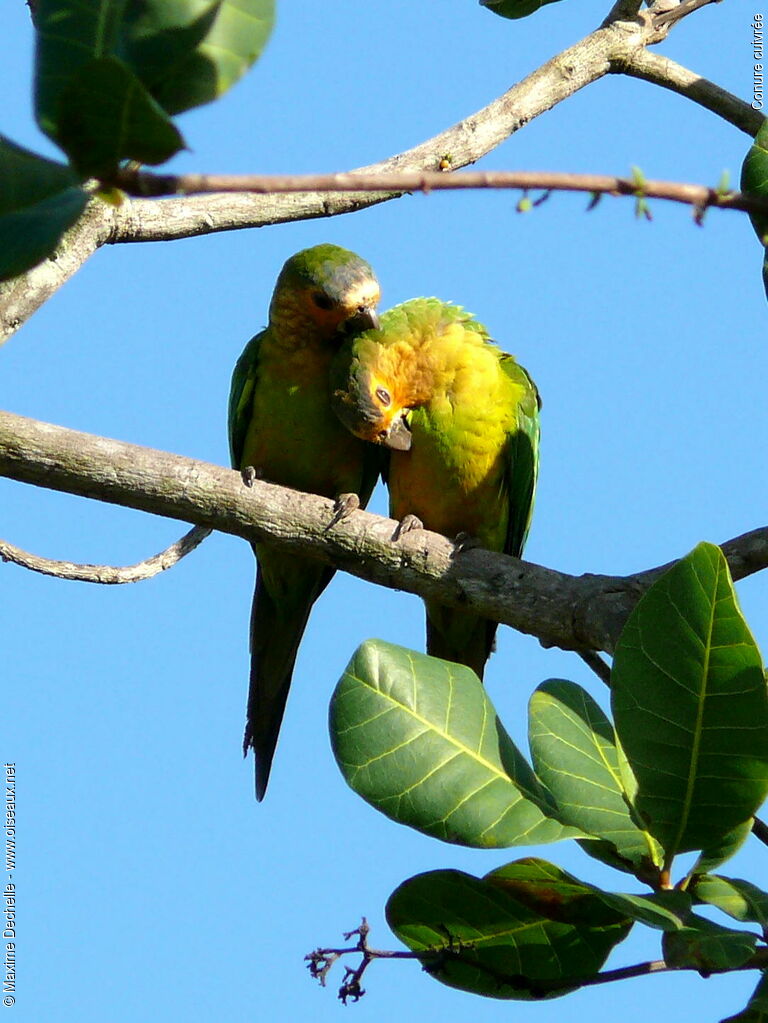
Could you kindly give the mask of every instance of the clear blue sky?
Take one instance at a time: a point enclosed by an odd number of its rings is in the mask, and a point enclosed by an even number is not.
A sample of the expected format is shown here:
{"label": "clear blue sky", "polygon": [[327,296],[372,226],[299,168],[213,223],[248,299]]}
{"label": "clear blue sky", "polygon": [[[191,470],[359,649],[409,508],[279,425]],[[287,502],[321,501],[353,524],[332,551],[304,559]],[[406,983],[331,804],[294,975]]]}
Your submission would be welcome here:
{"label": "clear blue sky", "polygon": [[[397,828],[347,790],[330,753],[325,722],[329,693],[356,645],[370,635],[421,648],[424,617],[419,600],[338,575],[316,609],[302,647],[268,797],[255,804],[252,765],[241,758],[253,561],[245,541],[217,534],[174,570],[141,585],[109,588],[57,581],[0,565],[2,753],[18,769],[18,999],[7,1020],[104,1023],[351,1019],[363,1023],[403,1019],[555,1021],[621,1013],[622,1023],[679,1017],[714,1022],[742,1007],[756,978],[656,977],[584,992],[544,1004],[503,1005],[442,988],[411,963],[375,964],[362,1003],[344,1010],[335,998],[340,966],[324,991],[307,976],[301,957],[318,944],[333,944],[366,913],[378,947],[397,947],[381,916],[386,897],[406,876],[449,865],[481,874],[532,849],[473,853]],[[326,240],[361,252],[379,271],[385,307],[416,295],[437,295],[474,311],[536,378],[544,398],[541,482],[527,557],[564,571],[624,573],[665,562],[705,539],[716,542],[765,524],[768,490],[765,461],[768,312],[759,275],[760,254],[746,217],[714,211],[699,230],[685,209],[654,205],[654,223],[634,220],[630,202],[608,201],[586,216],[584,197],[556,197],[529,216],[516,215],[511,194],[407,197],[357,215],[187,241],[103,249],[0,352],[0,405],[14,412],[226,465],[225,409],[231,369],[246,340],[263,326],[275,274],[288,254]],[[414,145],[479,108],[601,20],[609,0],[565,0],[520,23],[502,21],[469,0],[335,1],[326,5],[279,3],[279,25],[261,62],[225,99],[180,119],[190,148],[173,166],[204,171],[332,171],[361,165]],[[649,176],[716,184],[724,167],[736,177],[749,140],[710,114],[647,84],[615,77],[597,84],[533,123],[481,163],[482,167],[624,173],[637,164]],[[125,565],[159,551],[184,531],[181,524],[0,480],[1,536],[40,555]],[[705,8],[675,30],[662,51],[745,98],[752,95],[751,6],[734,3]],[[604,691],[576,658],[504,629],[487,674],[489,692],[517,740],[524,745],[526,696],[544,677],[568,677],[585,684],[605,704]],[[0,48],[0,131],[33,148],[52,152],[33,126],[30,98],[32,33],[23,0],[4,4]],[[580,876],[610,885],[629,885],[566,843],[537,851]],[[739,586],[741,601],[764,651],[768,645],[768,580],[758,577]],[[635,936],[612,957],[612,966],[657,956],[651,934]],[[765,850],[753,841],[724,872],[747,877],[758,872]]]}

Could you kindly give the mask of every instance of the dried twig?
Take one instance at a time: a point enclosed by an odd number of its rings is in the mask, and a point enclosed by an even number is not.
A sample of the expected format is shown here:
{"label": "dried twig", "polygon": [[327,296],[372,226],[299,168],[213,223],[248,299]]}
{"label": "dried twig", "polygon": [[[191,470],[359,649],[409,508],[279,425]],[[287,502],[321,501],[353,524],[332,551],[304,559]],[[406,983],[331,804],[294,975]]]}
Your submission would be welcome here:
{"label": "dried twig", "polygon": [[207,527],[195,526],[177,541],[159,553],[137,564],[121,567],[105,565],[83,564],[45,558],[26,551],[0,539],[0,559],[42,574],[62,579],[103,584],[119,584],[139,582],[148,579],[173,566],[198,546],[213,531]]}

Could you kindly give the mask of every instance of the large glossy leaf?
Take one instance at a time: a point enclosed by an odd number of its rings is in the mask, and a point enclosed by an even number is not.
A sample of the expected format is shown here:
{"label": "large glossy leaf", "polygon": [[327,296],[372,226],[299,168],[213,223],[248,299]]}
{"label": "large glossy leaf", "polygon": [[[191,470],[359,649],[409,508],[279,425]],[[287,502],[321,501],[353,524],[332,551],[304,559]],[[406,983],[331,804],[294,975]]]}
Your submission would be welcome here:
{"label": "large glossy leaf", "polygon": [[768,1023],[768,977],[764,972],[747,1006],[740,1012],[721,1021],[721,1023]]}
{"label": "large glossy leaf", "polygon": [[756,935],[728,929],[704,918],[691,914],[688,919],[686,927],[680,930],[665,932],[662,937],[662,948],[665,961],[671,967],[696,969],[705,972],[737,969],[748,961],[754,954],[757,940]]}
{"label": "large glossy leaf", "polygon": [[600,897],[612,908],[633,920],[663,931],[678,931],[684,928],[691,909],[692,899],[688,893],[675,890],[657,892],[651,895],[641,895],[601,892]]}
{"label": "large glossy leaf", "polygon": [[119,42],[119,52],[130,64],[163,108],[173,114],[211,101],[231,87],[259,57],[270,35],[274,22],[275,0],[129,0]]}
{"label": "large glossy leaf", "polygon": [[591,927],[612,925],[633,920],[633,915],[609,905],[603,897],[605,893],[579,880],[556,865],[537,857],[528,857],[505,865],[485,875],[484,881],[502,889],[529,908],[548,919]]}
{"label": "large glossy leaf", "polygon": [[702,544],[665,573],[640,600],[622,632],[615,652],[612,676],[612,704],[617,731],[639,786],[635,805],[646,827],[662,844],[669,859],[678,852],[710,848],[753,815],[768,791],[768,698],[760,653],[740,611],[723,553],[714,545]]}
{"label": "large glossy leaf", "polygon": [[78,185],[81,178],[68,166],[42,157],[17,145],[0,134],[0,178],[2,185],[0,192],[0,215],[16,211],[35,204],[39,201]]}
{"label": "large glossy leaf", "polygon": [[548,3],[556,2],[556,0],[479,0],[480,4],[495,13],[505,18],[512,19],[517,19],[525,17],[535,12]]}
{"label": "large glossy leaf", "polygon": [[104,175],[115,169],[121,160],[130,159],[153,165],[163,162],[183,148],[183,139],[169,118],[130,69],[115,57],[95,59],[82,65],[70,79],[64,93],[64,107],[59,116],[57,139],[83,174]]}
{"label": "large glossy leaf", "polygon": [[[741,180],[740,186],[742,191],[755,194],[768,199],[768,121],[764,121],[742,165]],[[764,247],[763,278],[765,289],[768,296],[768,241],[768,215],[752,213],[750,217],[754,230]]]}
{"label": "large glossy leaf", "polygon": [[719,837],[717,842],[701,852],[691,872],[692,875],[701,874],[714,870],[733,856],[742,846],[751,832],[753,821],[752,817],[730,831]]}
{"label": "large glossy leaf", "polygon": [[57,138],[60,115],[65,112],[64,93],[70,80],[79,69],[94,58],[105,57],[113,53],[126,0],[38,0],[35,18],[36,29],[35,107],[39,127],[53,138]]}
{"label": "large glossy leaf", "polygon": [[[759,130],[749,150],[742,166],[740,186],[742,191],[751,193],[768,199],[768,120],[765,120]],[[762,214],[750,214],[751,222],[758,237],[764,244],[768,239],[768,215]]]}
{"label": "large glossy leaf", "polygon": [[77,221],[89,199],[88,193],[79,188],[68,188],[27,207],[0,216],[0,281],[22,273],[34,266],[53,252],[65,231]]}
{"label": "large glossy leaf", "polygon": [[582,834],[551,819],[552,800],[502,726],[481,683],[470,668],[423,655],[379,640],[368,640],[356,651],[338,685],[331,701],[330,724],[333,749],[343,775],[354,790],[387,816],[445,841],[486,848],[547,842]]}
{"label": "large glossy leaf", "polygon": [[716,907],[733,918],[742,922],[757,922],[764,931],[768,933],[768,894],[753,884],[744,880],[714,875],[702,875],[695,878],[691,887],[692,894],[702,902]]}
{"label": "large glossy leaf", "polygon": [[[529,707],[529,737],[535,771],[554,797],[561,820],[610,843],[619,857],[637,867],[646,868],[661,863],[657,844],[648,833],[641,830],[633,819],[622,781],[613,726],[597,704],[584,689],[572,682],[561,680],[548,680],[533,693]],[[591,842],[585,842],[583,848],[590,853]]]}
{"label": "large glossy leaf", "polygon": [[[546,913],[553,900],[545,895],[561,885],[561,900],[554,910],[556,914],[568,916],[563,907],[570,902],[571,915],[578,915],[577,905],[581,899],[581,912],[589,919],[590,891],[576,891],[580,884],[551,865],[534,860],[543,867],[538,871],[530,866],[516,875],[514,863],[483,880],[456,870],[434,871],[409,879],[392,894],[386,906],[387,921],[399,939],[415,952],[432,952],[422,960],[429,973],[447,985],[491,997],[513,999],[535,999],[559,996],[578,986],[578,978],[588,978],[598,972],[611,949],[627,935],[630,925],[624,917],[592,902],[593,924],[549,917],[537,911],[535,891],[539,887],[542,897],[537,903]],[[503,885],[506,871],[510,887],[518,893],[525,887],[524,903]]]}

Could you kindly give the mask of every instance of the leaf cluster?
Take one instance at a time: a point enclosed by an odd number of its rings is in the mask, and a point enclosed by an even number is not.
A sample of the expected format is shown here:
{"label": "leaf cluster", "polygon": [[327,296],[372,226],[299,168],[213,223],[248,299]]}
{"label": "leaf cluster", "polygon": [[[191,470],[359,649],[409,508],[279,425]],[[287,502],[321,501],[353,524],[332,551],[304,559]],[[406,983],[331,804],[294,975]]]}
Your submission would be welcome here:
{"label": "leaf cluster", "polygon": [[67,164],[44,159],[0,135],[0,280],[23,273],[53,251],[66,230],[78,220],[93,191],[87,180],[94,177],[105,186],[125,160],[157,166],[184,148],[184,140],[172,118],[179,113],[216,99],[240,78],[260,55],[274,23],[274,0],[38,0],[34,14],[36,36],[34,99],[37,124],[63,150]]}
{"label": "leaf cluster", "polygon": [[[660,931],[664,967],[709,973],[767,964],[768,895],[751,883],[711,873],[747,839],[754,815],[768,793],[768,693],[761,655],[739,608],[727,564],[719,548],[703,543],[658,579],[638,603],[619,638],[611,674],[611,717],[575,682],[551,678],[533,692],[529,705],[530,762],[512,742],[480,681],[470,669],[375,640],[366,641],[353,656],[332,697],[330,721],[333,750],[345,779],[358,794],[391,819],[442,840],[480,848],[500,848],[573,839],[591,856],[638,880],[647,890],[644,895],[602,890],[537,857],[513,861],[479,878],[454,870],[429,871],[406,880],[390,897],[386,912],[391,927],[438,981],[495,998],[531,999],[558,996],[595,981],[608,955],[636,923]],[[694,911],[697,905],[711,906],[752,929],[715,923]],[[694,866],[675,879],[675,858],[691,851],[698,853]]]}

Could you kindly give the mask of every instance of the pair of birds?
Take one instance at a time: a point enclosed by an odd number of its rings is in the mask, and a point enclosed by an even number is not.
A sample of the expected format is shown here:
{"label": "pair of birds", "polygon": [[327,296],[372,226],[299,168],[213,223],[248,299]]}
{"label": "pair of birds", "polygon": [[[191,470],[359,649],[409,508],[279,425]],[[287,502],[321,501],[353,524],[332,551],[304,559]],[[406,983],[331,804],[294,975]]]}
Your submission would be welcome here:
{"label": "pair of birds", "polygon": [[[451,537],[467,533],[486,548],[520,556],[530,523],[538,465],[539,395],[526,371],[493,344],[483,326],[461,308],[429,297],[410,300],[377,317],[380,287],[369,264],[352,252],[328,243],[298,252],[282,268],[271,300],[268,326],[248,343],[234,370],[229,405],[229,436],[233,466],[295,489],[331,497],[355,493],[364,508],[381,472],[389,486],[391,515],[400,520],[414,515],[425,527]],[[250,628],[251,665],[244,752],[254,749],[257,800],[264,797],[299,644],[312,607],[335,571],[319,562],[286,554],[263,542],[253,544],[258,564]],[[427,653],[471,666],[481,679],[498,624],[467,612],[427,603]]]}

